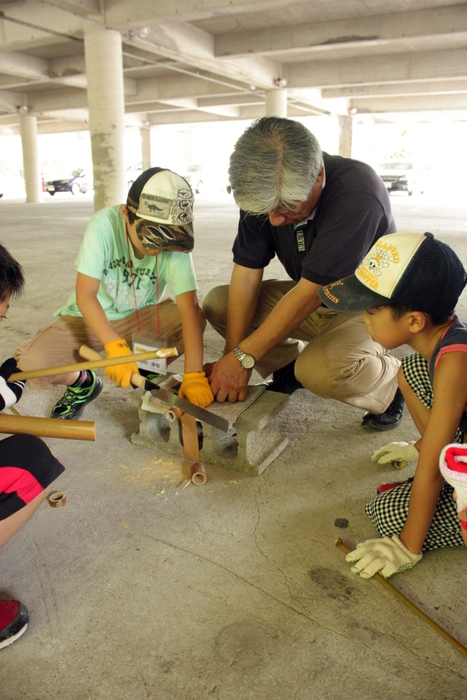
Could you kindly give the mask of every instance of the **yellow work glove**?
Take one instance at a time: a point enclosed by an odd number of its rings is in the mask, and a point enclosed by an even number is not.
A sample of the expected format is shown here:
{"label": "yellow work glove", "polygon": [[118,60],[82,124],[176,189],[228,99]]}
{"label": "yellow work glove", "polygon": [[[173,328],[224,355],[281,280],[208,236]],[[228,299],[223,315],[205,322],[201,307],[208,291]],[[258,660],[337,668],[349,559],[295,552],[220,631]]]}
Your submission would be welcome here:
{"label": "yellow work glove", "polygon": [[[138,370],[137,366],[134,362],[121,365],[117,365],[106,367],[105,372],[108,378],[112,380],[124,388],[129,388],[131,380],[133,374],[137,374]],[[127,356],[132,354],[125,340],[123,339],[118,339],[105,344],[105,349],[109,358]]]}
{"label": "yellow work glove", "polygon": [[214,399],[209,382],[204,372],[200,371],[196,371],[183,374],[183,381],[178,392],[180,397],[188,399],[192,403],[202,408],[208,406]]}

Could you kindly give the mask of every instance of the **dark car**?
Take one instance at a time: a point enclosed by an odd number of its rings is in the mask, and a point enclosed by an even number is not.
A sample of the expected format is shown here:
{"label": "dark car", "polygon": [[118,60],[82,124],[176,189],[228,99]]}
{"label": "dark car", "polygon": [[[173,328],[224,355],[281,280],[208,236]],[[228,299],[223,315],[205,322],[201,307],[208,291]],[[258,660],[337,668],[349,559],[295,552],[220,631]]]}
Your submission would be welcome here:
{"label": "dark car", "polygon": [[55,180],[47,181],[45,184],[45,189],[52,196],[57,192],[70,192],[75,195],[80,192],[84,194],[93,187],[90,183],[90,179],[87,175],[86,171],[82,169],[73,170],[71,177]]}
{"label": "dark car", "polygon": [[390,161],[379,166],[378,173],[383,181],[389,193],[396,192],[407,192],[410,197],[415,192],[423,194],[425,190],[427,175],[426,168],[416,167],[411,161]]}

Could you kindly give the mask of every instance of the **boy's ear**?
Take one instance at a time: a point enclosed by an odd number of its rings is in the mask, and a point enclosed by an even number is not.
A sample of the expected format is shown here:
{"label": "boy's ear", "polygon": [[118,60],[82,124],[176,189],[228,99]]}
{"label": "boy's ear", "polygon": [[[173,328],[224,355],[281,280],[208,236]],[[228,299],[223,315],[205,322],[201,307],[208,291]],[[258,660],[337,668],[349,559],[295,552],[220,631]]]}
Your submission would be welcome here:
{"label": "boy's ear", "polygon": [[124,204],[120,204],[120,208],[122,213],[122,215],[126,223],[128,223],[128,212],[127,208]]}
{"label": "boy's ear", "polygon": [[416,311],[412,311],[408,313],[409,331],[413,333],[418,333],[425,329],[427,325],[427,315],[423,312]]}

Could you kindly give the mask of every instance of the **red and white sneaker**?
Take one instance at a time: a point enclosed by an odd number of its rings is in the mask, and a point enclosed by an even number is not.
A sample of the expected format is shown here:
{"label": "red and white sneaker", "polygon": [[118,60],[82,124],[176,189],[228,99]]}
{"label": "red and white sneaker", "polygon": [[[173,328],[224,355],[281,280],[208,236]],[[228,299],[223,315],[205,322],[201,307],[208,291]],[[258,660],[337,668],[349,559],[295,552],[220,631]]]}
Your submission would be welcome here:
{"label": "red and white sneaker", "polygon": [[379,494],[397,487],[403,485],[413,482],[413,477],[410,477],[410,478],[404,481],[381,484],[381,485],[376,488],[377,494]]}
{"label": "red and white sneaker", "polygon": [[14,600],[0,600],[0,649],[8,646],[18,639],[26,631],[29,620],[29,613],[26,607],[18,601]]}

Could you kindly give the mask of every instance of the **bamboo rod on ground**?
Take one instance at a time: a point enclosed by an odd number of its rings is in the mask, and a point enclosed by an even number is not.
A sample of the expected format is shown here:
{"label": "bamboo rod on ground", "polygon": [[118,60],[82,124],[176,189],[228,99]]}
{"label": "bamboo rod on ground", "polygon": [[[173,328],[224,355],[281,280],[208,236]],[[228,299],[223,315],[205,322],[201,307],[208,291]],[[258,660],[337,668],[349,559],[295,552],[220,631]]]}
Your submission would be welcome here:
{"label": "bamboo rod on ground", "polygon": [[[374,577],[389,590],[418,616],[428,624],[465,656],[467,656],[467,648],[460,643],[411,601],[407,598],[396,588],[380,574],[376,573]],[[352,551],[348,546],[344,544],[340,538],[335,539],[335,545],[347,554]]]}
{"label": "bamboo rod on ground", "polygon": [[21,416],[11,415],[0,413],[0,433],[16,434],[21,433],[26,433],[41,437],[50,437],[83,440],[95,441],[95,426],[94,422],[84,421],[68,421],[57,419],[39,417]]}
{"label": "bamboo rod on ground", "polygon": [[157,358],[163,358],[173,356],[177,356],[178,352],[176,348],[160,348],[156,350],[119,357],[113,358],[103,358],[97,353],[99,359],[79,363],[75,363],[57,367],[39,369],[22,372],[15,372],[9,377],[9,381],[24,380],[49,376],[55,376],[88,369],[96,369],[114,365],[124,364]]}

